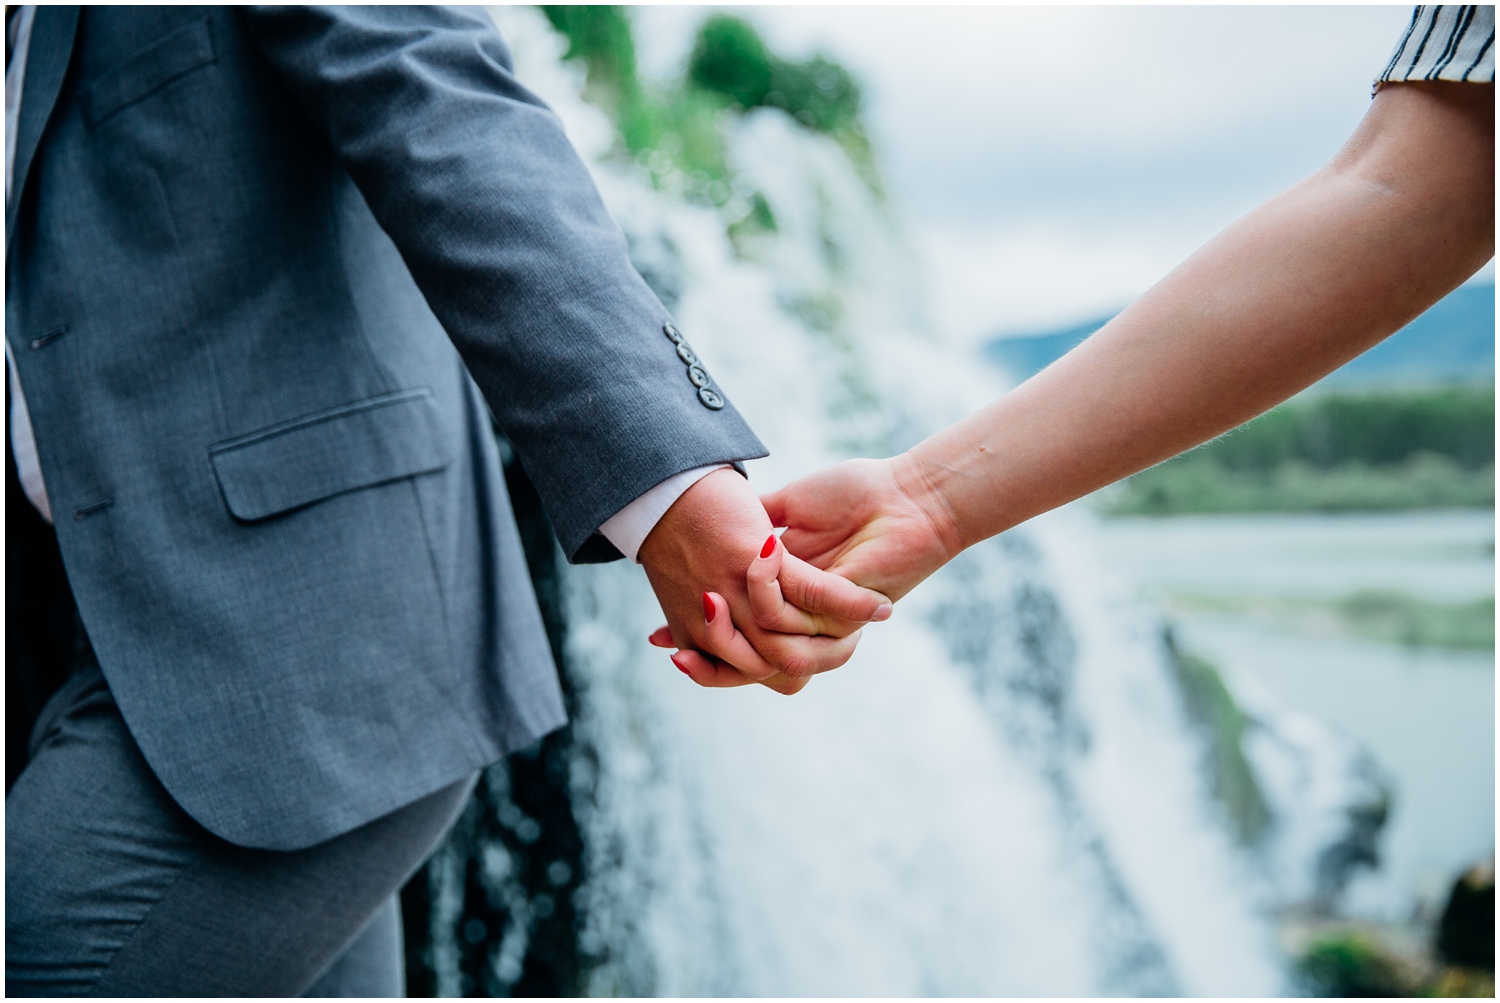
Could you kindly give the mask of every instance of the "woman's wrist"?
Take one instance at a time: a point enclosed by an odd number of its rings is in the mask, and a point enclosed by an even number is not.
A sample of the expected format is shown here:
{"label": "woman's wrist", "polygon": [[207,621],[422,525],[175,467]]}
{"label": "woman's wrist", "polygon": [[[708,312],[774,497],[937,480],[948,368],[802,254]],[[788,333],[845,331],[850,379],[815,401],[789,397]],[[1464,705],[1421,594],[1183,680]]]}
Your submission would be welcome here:
{"label": "woman's wrist", "polygon": [[890,459],[890,471],[898,489],[925,518],[942,555],[942,564],[951,560],[973,542],[966,539],[954,507],[947,493],[948,485],[947,471],[932,464],[915,448]]}

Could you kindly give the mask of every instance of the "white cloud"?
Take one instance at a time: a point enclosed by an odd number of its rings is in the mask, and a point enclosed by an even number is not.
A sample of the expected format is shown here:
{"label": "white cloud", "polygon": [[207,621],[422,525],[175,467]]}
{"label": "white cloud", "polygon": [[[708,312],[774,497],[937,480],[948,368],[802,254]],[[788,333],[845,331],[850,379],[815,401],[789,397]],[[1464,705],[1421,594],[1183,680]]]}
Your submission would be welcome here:
{"label": "white cloud", "polygon": [[1174,239],[1171,234],[1136,232],[1099,233],[1061,225],[1035,223],[993,231],[933,228],[920,232],[917,242],[927,264],[928,289],[935,321],[947,336],[961,342],[979,342],[1001,333],[1032,333],[1107,316],[1131,301],[1195,248],[1196,242]]}
{"label": "white cloud", "polygon": [[743,9],[781,50],[802,53],[822,48],[846,62],[866,84],[869,117],[889,173],[913,211],[967,219],[1009,212],[1006,190],[985,181],[1021,183],[1045,201],[1064,202],[1066,194],[1046,182],[1060,171],[1073,181],[1128,190],[1089,166],[1112,167],[1132,187],[1149,180],[1176,187],[1173,170],[1200,172],[1220,149],[1232,153],[1231,165],[1251,161],[1281,177],[1305,174],[1332,153],[1368,105],[1370,83],[1386,59],[1410,11],[1391,7],[1089,7],[797,7]]}

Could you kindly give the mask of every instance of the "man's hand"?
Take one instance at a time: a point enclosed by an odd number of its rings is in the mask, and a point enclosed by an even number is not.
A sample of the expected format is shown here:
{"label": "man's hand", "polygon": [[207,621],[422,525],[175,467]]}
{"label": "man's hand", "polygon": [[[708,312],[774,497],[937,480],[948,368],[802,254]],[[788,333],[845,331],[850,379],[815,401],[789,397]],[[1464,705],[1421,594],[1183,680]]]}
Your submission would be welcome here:
{"label": "man's hand", "polygon": [[771,521],[787,529],[781,540],[789,554],[897,600],[963,549],[945,505],[905,455],[889,460],[854,459],[822,470],[762,498]]}
{"label": "man's hand", "polygon": [[[697,481],[663,516],[641,546],[639,556],[669,624],[653,636],[653,642],[684,649],[673,661],[701,685],[728,686],[759,682],[788,695],[801,689],[811,675],[841,666],[853,653],[860,625],[890,615],[888,598],[788,556],[781,562],[781,588],[795,607],[769,607],[763,602],[759,621],[751,607],[746,574],[772,537],[772,523],[747,481],[732,470],[718,470]],[[692,657],[693,649],[712,657]]]}

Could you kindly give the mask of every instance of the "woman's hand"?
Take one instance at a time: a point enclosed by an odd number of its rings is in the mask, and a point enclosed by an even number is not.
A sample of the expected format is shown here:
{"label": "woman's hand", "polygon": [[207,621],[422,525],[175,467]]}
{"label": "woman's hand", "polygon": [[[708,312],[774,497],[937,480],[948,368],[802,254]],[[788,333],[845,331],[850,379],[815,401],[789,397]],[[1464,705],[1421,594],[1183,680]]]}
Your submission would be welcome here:
{"label": "woman's hand", "polygon": [[[817,608],[828,600],[818,593],[825,584],[842,583],[841,592],[852,585],[840,578],[817,571],[790,554],[774,534],[768,536],[757,558],[752,561],[744,578],[753,626],[779,634],[827,636],[805,636],[801,643],[818,645],[841,644],[851,651],[863,623],[807,612],[806,607]],[[671,656],[675,666],[704,687],[732,687],[758,681],[785,694],[796,692],[814,672],[825,671],[809,664],[808,671],[760,679],[743,667],[756,665],[756,649],[732,621],[727,600],[717,592],[704,592],[705,650],[718,654],[716,658],[688,648]],[[675,647],[670,629],[664,625],[650,636],[650,642],[659,647]],[[893,604],[883,600],[869,616],[869,623],[882,621],[890,617]]]}
{"label": "woman's hand", "polygon": [[[829,467],[761,498],[773,525],[788,527],[780,540],[790,555],[898,600],[964,548],[946,502],[907,454],[888,460],[856,459]],[[799,597],[788,592],[786,599],[797,606]],[[752,598],[757,594],[751,581]]]}
{"label": "woman's hand", "polygon": [[[778,566],[786,593],[801,609],[782,608],[767,616],[756,613],[766,602],[751,603],[745,571],[759,561],[772,527],[761,504],[743,477],[727,469],[705,475],[678,499],[647,536],[638,555],[669,623],[650,638],[657,646],[682,648],[674,660],[685,671],[683,659],[702,670],[693,677],[706,685],[738,685],[756,681],[785,694],[798,691],[811,675],[841,666],[853,652],[860,624],[890,615],[888,598],[793,558]],[[718,599],[717,607],[704,597],[709,589]]]}
{"label": "woman's hand", "polygon": [[[829,580],[803,573],[808,565],[828,571],[896,600],[962,549],[940,500],[906,457],[889,460],[852,460],[821,471],[760,499],[774,525],[788,527],[782,537],[770,536],[746,572],[744,590],[754,627],[783,634],[847,633],[860,624],[807,613],[828,604],[821,591]],[[730,619],[729,603],[717,592],[704,592],[705,649],[718,655],[715,659],[693,650],[682,650],[671,657],[676,667],[704,687],[726,687],[761,681],[787,694],[806,682],[807,674],[782,672],[762,680],[755,679],[755,648]],[[674,646],[673,634],[665,626],[653,634],[650,642],[662,647]],[[869,619],[884,620],[891,614],[886,603]],[[826,644],[833,638],[806,638]],[[843,641],[850,644],[858,631]]]}

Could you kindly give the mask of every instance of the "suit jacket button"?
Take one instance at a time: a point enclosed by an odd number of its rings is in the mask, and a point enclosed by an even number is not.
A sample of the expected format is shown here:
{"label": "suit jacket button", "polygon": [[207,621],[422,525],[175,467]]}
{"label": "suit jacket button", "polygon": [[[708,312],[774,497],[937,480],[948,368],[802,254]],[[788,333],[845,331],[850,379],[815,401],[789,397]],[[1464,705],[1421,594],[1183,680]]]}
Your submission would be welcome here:
{"label": "suit jacket button", "polygon": [[708,387],[711,381],[705,370],[701,366],[693,365],[688,368],[688,375],[690,380],[694,386],[701,389]]}
{"label": "suit jacket button", "polygon": [[694,366],[699,362],[698,358],[685,341],[677,344],[676,351],[678,356],[682,362],[689,366]]}
{"label": "suit jacket button", "polygon": [[725,405],[725,401],[721,396],[711,389],[705,387],[699,389],[698,396],[702,404],[711,410],[716,411],[722,409]]}
{"label": "suit jacket button", "polygon": [[674,324],[668,322],[664,324],[662,329],[667,338],[675,344],[681,344],[684,339],[684,337],[679,330]]}

